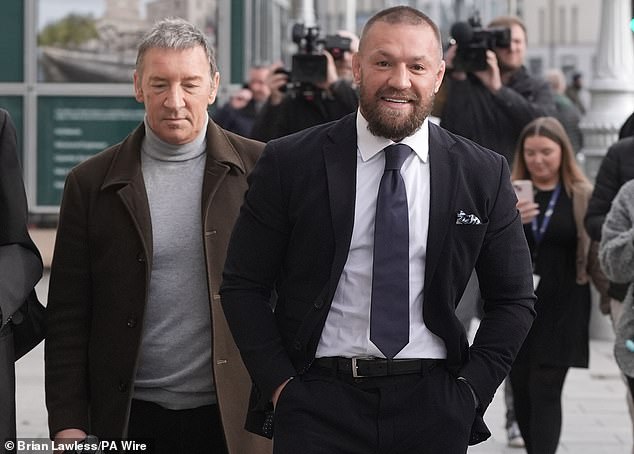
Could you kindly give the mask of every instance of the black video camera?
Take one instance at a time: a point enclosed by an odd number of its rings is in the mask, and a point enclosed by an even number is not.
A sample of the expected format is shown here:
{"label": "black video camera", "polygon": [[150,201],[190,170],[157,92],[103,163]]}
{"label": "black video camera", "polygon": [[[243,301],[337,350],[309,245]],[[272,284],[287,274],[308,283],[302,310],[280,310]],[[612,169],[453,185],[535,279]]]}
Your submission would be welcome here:
{"label": "black video camera", "polygon": [[502,27],[482,28],[479,15],[477,12],[465,22],[458,22],[451,26],[451,35],[457,45],[456,53],[453,62],[453,66],[456,70],[468,72],[485,70],[487,68],[486,55],[486,50],[497,48],[509,48],[511,44],[511,33],[510,28]]}
{"label": "black video camera", "polygon": [[334,60],[339,60],[343,58],[345,52],[351,51],[351,38],[338,35],[326,35],[323,41],[324,49],[332,55]]}
{"label": "black video camera", "polygon": [[320,39],[320,26],[306,27],[302,23],[293,25],[292,34],[292,39],[298,46],[298,52],[292,56],[292,67],[290,75],[290,80],[293,85],[300,86],[306,84],[312,84],[312,85],[326,81],[327,77],[327,59],[322,50],[327,50],[332,55],[335,60],[343,57],[344,52],[350,51],[351,39],[337,35],[328,35]]}

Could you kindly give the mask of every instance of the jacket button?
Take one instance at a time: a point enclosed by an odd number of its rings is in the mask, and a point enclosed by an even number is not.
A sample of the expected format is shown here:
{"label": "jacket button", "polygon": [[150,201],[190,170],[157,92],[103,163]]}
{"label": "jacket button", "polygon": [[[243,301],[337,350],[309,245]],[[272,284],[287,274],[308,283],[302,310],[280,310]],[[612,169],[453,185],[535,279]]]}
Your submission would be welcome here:
{"label": "jacket button", "polygon": [[132,317],[130,317],[127,321],[127,325],[129,328],[133,328],[137,325],[137,321],[136,318]]}
{"label": "jacket button", "polygon": [[313,303],[314,308],[318,310],[319,309],[323,307],[324,303],[324,301],[322,300],[318,300]]}
{"label": "jacket button", "polygon": [[136,259],[137,261],[142,263],[145,262],[145,258],[143,253],[141,252],[140,251],[137,255]]}
{"label": "jacket button", "polygon": [[298,351],[300,351],[302,347],[300,341],[295,341],[293,345],[293,348]]}
{"label": "jacket button", "polygon": [[122,381],[120,381],[118,386],[118,390],[123,393],[127,391],[127,384]]}

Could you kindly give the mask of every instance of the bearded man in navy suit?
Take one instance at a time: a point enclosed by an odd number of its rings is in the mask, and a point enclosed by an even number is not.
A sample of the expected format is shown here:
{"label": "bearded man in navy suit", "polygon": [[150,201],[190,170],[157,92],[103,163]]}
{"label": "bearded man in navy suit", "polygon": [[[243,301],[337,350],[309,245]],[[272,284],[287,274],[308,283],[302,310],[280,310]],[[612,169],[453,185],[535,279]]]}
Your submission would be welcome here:
{"label": "bearded man in navy suit", "polygon": [[[505,378],[535,316],[530,259],[505,158],[461,137],[450,134],[427,120],[445,71],[438,27],[424,14],[405,5],[379,12],[366,23],[353,65],[354,79],[360,90],[360,110],[340,120],[269,142],[250,178],[250,186],[230,243],[221,290],[222,303],[232,332],[254,383],[247,429],[273,437],[274,453],[459,453],[491,436],[482,417],[501,381]],[[471,348],[454,312],[474,267],[479,278],[485,314]],[[273,311],[270,302],[274,289],[277,297]]]}

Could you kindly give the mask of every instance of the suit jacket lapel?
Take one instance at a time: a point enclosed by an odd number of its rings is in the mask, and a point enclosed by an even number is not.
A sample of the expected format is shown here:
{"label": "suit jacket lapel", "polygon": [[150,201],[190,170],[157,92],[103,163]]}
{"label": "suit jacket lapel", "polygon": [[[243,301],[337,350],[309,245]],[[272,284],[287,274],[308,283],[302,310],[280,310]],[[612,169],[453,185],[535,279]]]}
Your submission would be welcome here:
{"label": "suit jacket lapel", "polygon": [[352,235],[355,209],[356,182],[357,138],[355,122],[357,115],[353,113],[343,118],[329,133],[329,140],[323,149],[333,230],[335,235],[335,245],[334,258],[331,270],[330,280],[329,297],[333,295],[347,258]]}
{"label": "suit jacket lapel", "polygon": [[450,223],[455,221],[455,215],[452,211],[457,189],[455,171],[455,157],[450,148],[451,144],[449,136],[445,134],[443,130],[430,122],[430,139],[429,148],[430,170],[430,207],[425,272],[425,289],[430,287],[426,284],[431,281],[441,256],[446,235]]}
{"label": "suit jacket lapel", "polygon": [[[348,255],[354,220],[356,188],[356,142],[357,138],[355,126],[356,114],[351,114],[341,120],[331,131],[329,135],[330,140],[325,144],[323,149],[333,229],[335,233],[335,250],[330,283],[330,298],[334,292]],[[440,259],[449,224],[455,221],[455,215],[452,211],[457,191],[455,169],[455,156],[451,150],[452,140],[440,127],[430,123],[430,143],[429,147],[431,188],[429,222],[425,274],[425,281],[430,283]]]}

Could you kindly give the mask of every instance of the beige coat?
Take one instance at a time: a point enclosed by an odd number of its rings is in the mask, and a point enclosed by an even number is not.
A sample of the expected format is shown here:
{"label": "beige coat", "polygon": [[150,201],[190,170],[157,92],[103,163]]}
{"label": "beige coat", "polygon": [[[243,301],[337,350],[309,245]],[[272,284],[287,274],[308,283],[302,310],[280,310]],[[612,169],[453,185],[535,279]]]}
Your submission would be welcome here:
{"label": "beige coat", "polygon": [[[49,412],[49,428],[51,435],[65,428],[77,427],[103,438],[120,438],[126,435],[151,268],[152,246],[150,213],[140,165],[140,150],[145,131],[142,124],[123,141],[77,166],[68,176],[61,209],[49,289],[46,353],[46,401]],[[213,371],[221,415],[229,452],[237,454],[266,453],[271,451],[270,441],[250,434],[243,429],[248,400],[250,380],[227,328],[218,295],[227,245],[247,187],[247,177],[264,145],[228,132],[210,122],[207,131],[207,156],[204,180],[201,213],[204,226],[204,242],[213,327]]]}
{"label": "beige coat", "polygon": [[586,183],[575,183],[572,187],[573,214],[577,231],[576,270],[576,280],[577,284],[582,285],[591,282],[598,291],[600,300],[599,304],[603,313],[607,313],[606,309],[609,305],[610,298],[608,294],[609,282],[600,265],[598,257],[598,242],[591,240],[585,228],[584,221],[589,201],[593,191],[593,185]]}
{"label": "beige coat", "polygon": [[588,266],[588,257],[590,249],[590,239],[584,227],[584,219],[590,197],[592,193],[593,187],[589,184],[579,182],[572,185],[572,192],[573,214],[577,231],[576,273],[576,277],[577,284],[582,285],[588,283],[589,279]]}

